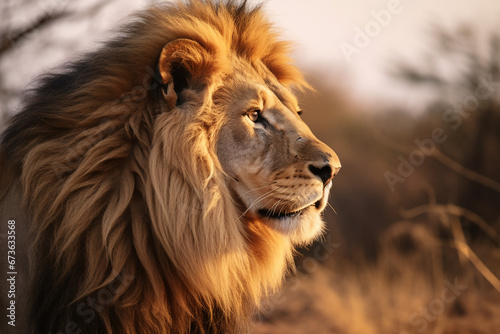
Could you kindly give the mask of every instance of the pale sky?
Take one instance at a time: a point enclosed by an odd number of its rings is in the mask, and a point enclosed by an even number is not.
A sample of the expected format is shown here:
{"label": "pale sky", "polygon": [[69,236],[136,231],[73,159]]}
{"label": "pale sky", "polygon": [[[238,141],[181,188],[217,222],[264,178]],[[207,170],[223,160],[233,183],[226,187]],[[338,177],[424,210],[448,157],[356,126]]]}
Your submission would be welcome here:
{"label": "pale sky", "polygon": [[[424,55],[429,49],[428,32],[432,24],[440,24],[452,29],[463,23],[469,24],[480,32],[500,31],[500,0],[370,0],[267,0],[265,6],[267,13],[285,38],[295,43],[294,57],[301,68],[312,76],[322,74],[333,85],[347,86],[353,97],[361,101],[379,105],[379,102],[401,104],[407,107],[419,107],[425,103],[425,96],[417,94],[408,94],[408,89],[390,80],[386,74],[394,59],[405,59],[414,64],[425,64]],[[17,89],[26,86],[35,76],[92,47],[99,41],[110,35],[106,32],[134,10],[145,6],[152,1],[145,0],[119,1],[114,0],[107,5],[93,17],[92,22],[77,22],[70,20],[56,24],[17,48],[0,62],[0,72],[12,88]],[[17,22],[27,22],[43,8],[54,6],[78,10],[96,1],[38,0],[37,5],[15,13]],[[341,44],[356,47],[356,53],[352,53],[349,62],[341,49]],[[10,109],[17,102],[7,101]],[[360,31],[365,37],[360,37]]]}
{"label": "pale sky", "polygon": [[[267,4],[268,11],[274,21],[282,28],[286,37],[296,42],[298,46],[295,56],[302,68],[311,72],[318,70],[330,76],[333,83],[345,83],[351,87],[354,96],[367,101],[388,100],[408,106],[414,105],[418,108],[424,105],[424,95],[409,96],[407,87],[402,87],[387,77],[387,73],[396,58],[405,59],[414,64],[425,64],[425,53],[430,51],[431,45],[428,32],[434,23],[453,29],[465,22],[479,32],[500,32],[500,1],[496,0],[374,0],[370,1],[356,0],[269,0]],[[341,50],[342,43],[353,45],[358,29],[364,32],[367,27],[371,30],[372,35],[367,46],[359,49],[359,54],[353,54],[349,63]],[[386,26],[379,25],[380,29],[376,29],[378,23],[373,13],[387,12],[391,5],[399,10],[383,22]]]}

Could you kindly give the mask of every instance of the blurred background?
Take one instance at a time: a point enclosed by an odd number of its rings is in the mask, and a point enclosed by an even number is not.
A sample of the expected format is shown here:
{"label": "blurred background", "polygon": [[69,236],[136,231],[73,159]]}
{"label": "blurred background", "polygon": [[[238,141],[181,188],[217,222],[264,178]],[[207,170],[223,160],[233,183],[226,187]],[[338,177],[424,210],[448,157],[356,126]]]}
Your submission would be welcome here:
{"label": "blurred background", "polygon": [[[318,92],[300,93],[305,119],[315,134],[337,152],[344,167],[334,181],[329,210],[325,212],[327,231],[322,239],[301,250],[297,260],[298,273],[289,277],[285,289],[262,304],[262,312],[255,319],[254,333],[337,333],[341,334],[398,333],[500,333],[500,22],[500,2],[493,0],[399,0],[372,1],[308,0],[267,0],[264,8],[284,37],[295,42],[293,57]],[[21,93],[38,75],[98,46],[98,42],[113,35],[109,30],[126,21],[129,13],[154,2],[145,0],[72,0],[0,0],[0,131],[21,102]]]}

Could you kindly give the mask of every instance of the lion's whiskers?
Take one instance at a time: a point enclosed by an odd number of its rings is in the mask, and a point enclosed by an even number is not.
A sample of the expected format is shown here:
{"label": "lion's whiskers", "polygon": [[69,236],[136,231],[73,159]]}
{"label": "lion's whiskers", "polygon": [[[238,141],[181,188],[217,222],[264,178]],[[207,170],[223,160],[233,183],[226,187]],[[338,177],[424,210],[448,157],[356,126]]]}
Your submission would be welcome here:
{"label": "lion's whiskers", "polygon": [[267,198],[271,195],[274,190],[272,189],[260,196],[250,204],[246,210],[240,215],[240,218],[244,216],[253,206],[262,200],[266,199]]}
{"label": "lion's whiskers", "polygon": [[270,197],[270,196],[274,194],[272,193],[284,187],[277,187],[279,188],[269,190],[269,191],[265,193],[260,196],[250,204],[248,208],[241,214],[239,218],[241,219],[251,208],[260,202]]}
{"label": "lion's whiskers", "polygon": [[[242,194],[245,195],[251,192],[263,189],[268,187],[276,183],[276,181],[275,181],[270,184],[262,187],[259,187],[248,190],[247,191]],[[271,191],[273,191],[272,189]]]}
{"label": "lion's whiskers", "polygon": [[[272,206],[270,210],[271,214],[274,214],[276,209],[282,200],[281,198],[280,200],[279,200]],[[278,215],[281,214],[281,210],[283,209],[282,207],[278,213]]]}
{"label": "lion's whiskers", "polygon": [[334,209],[332,205],[328,202],[327,201],[327,205],[332,209],[335,214],[337,214],[336,210]]}

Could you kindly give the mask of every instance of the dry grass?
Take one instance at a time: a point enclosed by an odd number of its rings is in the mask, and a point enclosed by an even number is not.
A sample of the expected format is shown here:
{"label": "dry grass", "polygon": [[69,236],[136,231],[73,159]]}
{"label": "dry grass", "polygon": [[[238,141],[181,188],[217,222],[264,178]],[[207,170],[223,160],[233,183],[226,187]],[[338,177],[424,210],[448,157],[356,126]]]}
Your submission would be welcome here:
{"label": "dry grass", "polygon": [[[500,327],[500,295],[491,284],[498,282],[498,268],[490,269],[462,240],[456,240],[452,247],[440,239],[432,229],[423,224],[404,221],[393,225],[380,239],[379,257],[375,262],[338,260],[327,263],[309,274],[296,277],[290,280],[284,292],[263,305],[265,315],[256,322],[254,334],[285,333],[289,334],[320,333],[344,334],[415,333],[451,334],[460,333],[496,333]],[[500,249],[488,247],[489,263],[498,263]],[[459,253],[464,254],[467,261],[460,260]],[[486,254],[484,248],[479,251]],[[458,253],[456,247],[463,251]]]}

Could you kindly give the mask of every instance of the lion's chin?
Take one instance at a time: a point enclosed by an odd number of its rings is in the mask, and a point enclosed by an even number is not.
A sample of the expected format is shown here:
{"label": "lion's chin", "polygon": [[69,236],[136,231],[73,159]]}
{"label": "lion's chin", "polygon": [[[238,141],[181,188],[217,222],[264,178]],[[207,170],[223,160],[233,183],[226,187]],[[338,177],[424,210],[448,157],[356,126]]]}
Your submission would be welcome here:
{"label": "lion's chin", "polygon": [[322,233],[324,224],[319,210],[313,207],[308,207],[299,214],[279,218],[261,217],[262,221],[271,228],[289,237],[292,243],[298,245],[306,244],[311,242]]}

